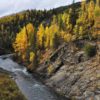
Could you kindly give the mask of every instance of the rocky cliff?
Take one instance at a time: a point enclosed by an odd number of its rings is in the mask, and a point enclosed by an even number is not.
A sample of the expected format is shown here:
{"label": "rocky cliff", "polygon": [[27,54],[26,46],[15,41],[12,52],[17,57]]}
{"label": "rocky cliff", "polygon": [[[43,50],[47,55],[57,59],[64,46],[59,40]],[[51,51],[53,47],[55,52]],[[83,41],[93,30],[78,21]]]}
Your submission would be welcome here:
{"label": "rocky cliff", "polygon": [[[100,41],[86,41],[80,40],[82,41],[75,41],[71,43],[65,43],[58,48],[55,52],[51,54],[45,62],[41,64],[39,68],[37,69],[37,73],[41,76],[47,85],[53,88],[54,88],[54,90],[63,95],[64,95],[69,98],[76,100],[100,100]],[[96,48],[96,54],[92,57],[87,57],[86,53],[85,53],[83,48],[87,43],[95,46]]]}

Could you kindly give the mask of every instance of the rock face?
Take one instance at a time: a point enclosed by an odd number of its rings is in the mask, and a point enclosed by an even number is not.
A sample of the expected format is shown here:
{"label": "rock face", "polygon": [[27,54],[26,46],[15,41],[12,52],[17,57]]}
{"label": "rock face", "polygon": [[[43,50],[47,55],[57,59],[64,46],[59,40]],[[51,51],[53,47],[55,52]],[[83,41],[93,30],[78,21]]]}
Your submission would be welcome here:
{"label": "rock face", "polygon": [[[55,90],[61,94],[65,95],[65,96],[70,98],[73,100],[100,100],[100,50],[99,45],[100,42],[97,42],[99,43],[95,45],[98,46],[98,51],[95,57],[89,58],[86,56],[82,48],[84,46],[85,42],[84,41],[82,42],[83,41],[70,44],[64,44],[55,51],[42,65],[37,69],[37,73],[44,77],[44,79],[47,85],[54,88]],[[49,75],[48,73],[48,69],[50,70]]]}

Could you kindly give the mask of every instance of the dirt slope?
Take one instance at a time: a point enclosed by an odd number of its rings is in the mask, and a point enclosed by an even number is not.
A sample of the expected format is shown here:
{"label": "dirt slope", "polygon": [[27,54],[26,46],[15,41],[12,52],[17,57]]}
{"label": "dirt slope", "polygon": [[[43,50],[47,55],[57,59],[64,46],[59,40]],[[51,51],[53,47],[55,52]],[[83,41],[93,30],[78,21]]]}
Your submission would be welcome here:
{"label": "dirt slope", "polygon": [[[54,88],[54,90],[55,90],[61,94],[65,95],[66,97],[70,97],[71,99],[80,100],[100,100],[100,41],[84,41],[80,40],[82,41],[78,41],[71,43],[67,44],[65,43],[61,46],[53,53],[50,56],[45,62],[41,64],[41,66],[37,69],[37,73],[42,76],[43,76],[43,79],[47,85]],[[93,57],[90,58],[86,56],[85,52],[84,52],[83,48],[86,43],[88,43],[96,46],[97,50],[97,54]]]}

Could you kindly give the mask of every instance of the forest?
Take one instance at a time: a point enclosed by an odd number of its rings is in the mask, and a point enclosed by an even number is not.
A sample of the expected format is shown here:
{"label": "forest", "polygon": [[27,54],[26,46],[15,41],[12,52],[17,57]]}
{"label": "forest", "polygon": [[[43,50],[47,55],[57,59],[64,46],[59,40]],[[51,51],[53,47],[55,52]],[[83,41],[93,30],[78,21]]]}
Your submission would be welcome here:
{"label": "forest", "polygon": [[[47,10],[41,11],[43,10],[31,10],[23,11],[19,13],[8,16],[7,16],[0,18],[0,33],[1,37],[0,41],[2,41],[2,43],[0,42],[2,44],[0,44],[2,48],[8,48],[6,49],[12,48],[12,43],[14,40],[16,36],[16,32],[17,33],[25,26],[29,23],[32,23],[30,24],[34,25],[34,27],[38,28],[41,23],[45,26],[51,22],[53,15],[56,15],[61,14],[67,10],[67,8],[71,7],[71,4],[70,6],[60,7],[55,9]],[[78,3],[73,5],[77,8],[79,8],[80,4]],[[6,43],[6,39],[7,41],[9,40],[9,43]],[[5,39],[1,39],[4,38],[5,38]],[[1,45],[4,44],[6,45]],[[6,47],[3,47],[4,46]]]}
{"label": "forest", "polygon": [[[23,23],[26,25],[22,25],[23,26],[18,33],[12,34],[8,36],[12,36],[16,34],[15,38],[11,38],[15,40],[11,40],[14,42],[11,42],[14,49],[17,54],[17,56],[22,60],[20,61],[25,62],[29,65],[29,69],[33,70],[38,66],[38,62],[39,64],[43,58],[43,53],[47,52],[49,50],[54,50],[58,48],[63,42],[70,42],[83,39],[94,40],[98,39],[100,38],[100,34],[98,30],[99,26],[98,21],[100,17],[100,9],[99,0],[95,3],[95,2],[91,0],[90,2],[83,2],[81,3],[81,7],[77,8],[74,7],[76,6],[73,1],[73,3],[72,6],[67,9],[62,13],[55,14],[53,10],[50,11],[45,14],[43,14],[47,12],[46,11],[42,12],[40,11],[36,13],[36,14],[40,17],[36,17],[37,18],[41,19],[40,20],[36,19],[40,22],[34,22],[36,23],[30,21],[29,23]],[[45,16],[48,17],[46,18],[43,19],[47,19],[45,20],[41,20],[44,15]],[[31,13],[27,12],[27,16],[32,16]],[[31,20],[31,17],[27,17],[25,18],[27,19]],[[48,14],[52,14],[51,18]],[[49,20],[47,18],[50,17]],[[19,25],[21,26],[21,23]],[[20,18],[21,20],[21,15]],[[18,20],[16,17],[15,18]],[[2,29],[3,31],[3,26]],[[37,25],[35,24],[37,23]],[[7,40],[6,38],[5,40]]]}
{"label": "forest", "polygon": [[[97,90],[100,85],[99,83],[100,81],[100,72],[99,74],[100,66],[100,0],[82,0],[82,2],[77,2],[77,3],[73,0],[72,4],[67,6],[64,6],[48,10],[35,10],[37,9],[31,10],[27,10],[14,14],[6,16],[0,18],[0,55],[7,54],[14,54],[13,60],[14,61],[13,63],[11,59],[5,59],[5,56],[3,60],[0,58],[0,69],[1,67],[1,66],[7,63],[7,68],[11,70],[15,70],[16,76],[22,77],[23,80],[23,76],[27,78],[27,73],[31,71],[32,75],[36,74],[36,78],[38,76],[40,80],[41,80],[48,86],[52,88],[58,93],[62,96],[72,98],[67,100],[87,100],[85,99],[79,99],[76,97],[80,96],[80,97],[85,95],[85,90],[87,95],[88,94],[87,89],[89,89],[93,91],[96,90],[95,95],[100,90]],[[4,84],[2,82],[6,83],[3,86],[5,87],[7,81],[11,83],[13,87],[12,88],[9,84],[8,89],[8,90],[13,91],[15,91],[13,95],[15,95],[17,100],[19,94],[21,100],[25,98],[21,93],[16,86],[14,82],[16,78],[12,81],[7,77],[9,71],[8,69],[7,75],[1,73],[2,68],[0,70],[0,80],[1,80],[0,85]],[[22,74],[19,70],[21,69],[16,69],[16,65],[19,68],[19,66],[25,66],[26,70],[22,67],[21,70],[23,69]],[[10,92],[6,93],[6,89],[2,95],[2,98],[4,98],[4,95],[9,94],[10,94]],[[13,64],[14,68],[11,69],[9,66],[9,62]],[[29,80],[33,82],[32,77],[31,78],[28,76]],[[4,75],[5,80],[4,78],[3,80],[2,75]],[[24,82],[28,83],[27,82],[27,80],[24,80]],[[34,83],[36,87],[38,85]],[[3,88],[1,88],[0,91],[1,92]],[[89,100],[95,100],[90,98]],[[1,100],[6,100],[5,98]],[[26,71],[26,75],[25,73],[24,71]],[[12,78],[12,76],[9,77]],[[31,100],[33,99],[28,99]]]}
{"label": "forest", "polygon": [[[33,67],[30,69],[34,69],[34,66],[38,66],[33,62],[37,62],[39,63],[42,58],[42,54],[48,50],[54,50],[58,48],[60,44],[61,44],[64,42],[69,42],[82,39],[90,39],[88,40],[98,39],[100,38],[100,34],[98,31],[99,26],[98,21],[100,18],[100,4],[99,0],[98,0],[95,2],[92,0],[89,1],[84,1],[81,3],[74,3],[74,0],[72,5],[66,7],[62,7],[55,9],[47,11],[48,10],[41,11],[40,9],[39,11],[35,10],[29,10],[18,13],[13,15],[0,18],[0,42],[1,40],[0,45],[4,50],[8,49],[8,52],[10,52],[14,50],[17,54],[17,55],[23,62],[27,62],[29,64],[34,63],[30,66]],[[38,61],[33,61],[36,60]]]}

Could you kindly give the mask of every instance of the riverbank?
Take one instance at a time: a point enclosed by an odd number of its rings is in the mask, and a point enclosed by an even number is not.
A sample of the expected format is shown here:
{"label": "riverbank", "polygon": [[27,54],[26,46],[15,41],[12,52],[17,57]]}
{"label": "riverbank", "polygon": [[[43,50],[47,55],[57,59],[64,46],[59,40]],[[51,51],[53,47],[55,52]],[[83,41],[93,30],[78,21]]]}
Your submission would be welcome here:
{"label": "riverbank", "polygon": [[57,90],[56,92],[54,88],[49,86],[49,85],[46,84],[45,79],[41,76],[39,76],[41,75],[35,72],[31,74],[33,75],[33,77],[39,81],[37,82],[40,82],[46,86],[49,90],[59,98],[59,100],[72,100],[70,98],[66,97],[61,93],[58,93]]}
{"label": "riverbank", "polygon": [[[13,59],[7,58],[5,59],[0,59],[0,68],[2,68],[8,72],[10,71],[10,72],[14,74],[11,74],[11,78],[12,76],[13,78],[21,92],[24,94],[27,99],[28,100],[67,100],[69,99],[65,99],[59,96],[49,88],[36,79],[33,75],[27,72],[27,70],[24,66],[20,65],[12,60]],[[13,99],[11,100],[15,100],[17,99]],[[19,100],[18,98],[17,100]],[[23,100],[22,98],[21,100]],[[1,97],[0,99],[1,100]]]}
{"label": "riverbank", "polygon": [[[58,93],[63,95],[66,97],[71,98],[71,100],[84,100],[88,98],[89,99],[93,98],[93,100],[96,98],[98,100],[100,100],[100,42],[92,41],[76,41],[76,43],[69,44],[65,44],[63,45],[58,49],[50,55],[49,56],[37,69],[35,72],[37,73],[37,76],[40,76],[46,85],[53,89],[54,90]],[[90,57],[86,55],[85,46],[87,43],[92,46],[95,47],[96,47],[96,53],[92,52],[92,54],[94,53],[95,55],[91,57]],[[89,52],[90,51],[93,49],[89,48]]]}
{"label": "riverbank", "polygon": [[4,72],[0,70],[0,100],[26,100],[24,96],[22,94],[18,88],[16,84],[5,71],[5,74]]}

